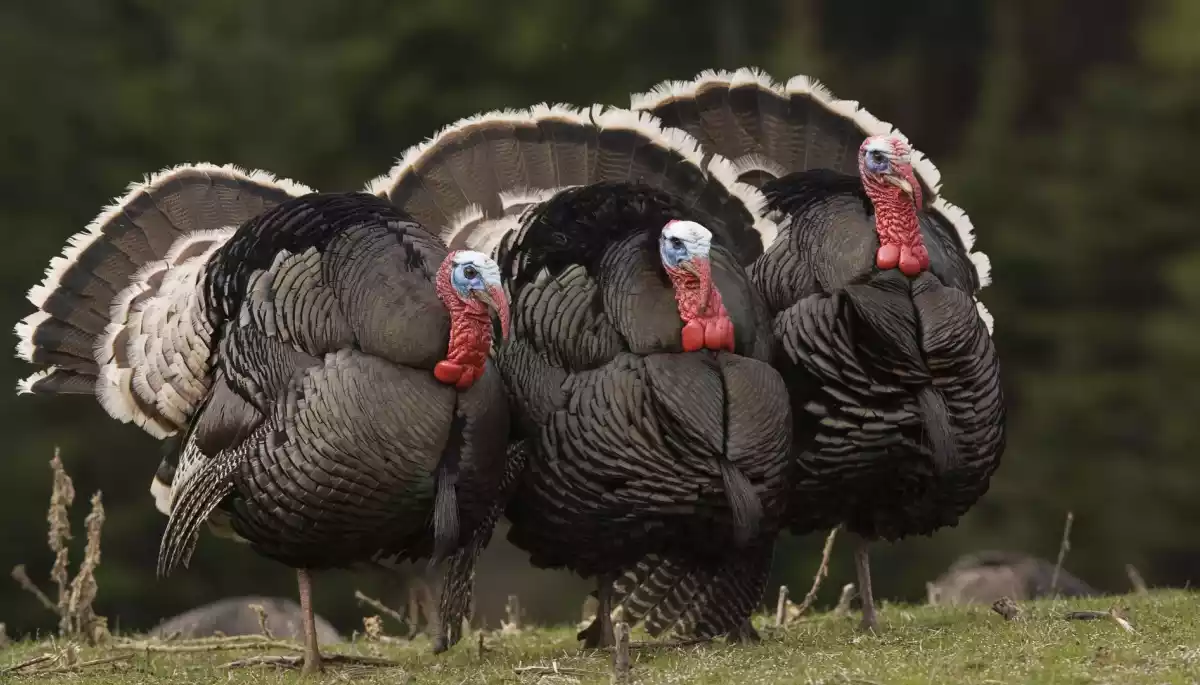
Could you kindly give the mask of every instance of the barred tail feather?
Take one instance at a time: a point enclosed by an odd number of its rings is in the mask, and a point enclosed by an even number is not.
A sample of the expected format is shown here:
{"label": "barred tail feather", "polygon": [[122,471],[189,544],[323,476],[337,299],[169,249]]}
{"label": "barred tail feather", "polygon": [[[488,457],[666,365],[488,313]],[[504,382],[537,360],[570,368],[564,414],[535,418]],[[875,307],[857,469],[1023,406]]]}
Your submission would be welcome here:
{"label": "barred tail feather", "polygon": [[[743,68],[733,72],[708,70],[689,81],[667,81],[631,98],[631,109],[651,113],[667,126],[682,129],[700,141],[705,151],[729,159],[739,182],[757,187],[788,174],[821,168],[857,175],[857,151],[865,137],[887,134],[904,135],[887,122],[880,120],[855,101],[841,100],[815,78],[799,75],[782,84],[756,68]],[[940,172],[928,158],[914,148],[912,156],[913,169],[923,188],[926,210],[950,226],[975,264],[981,289],[991,282],[986,254],[972,252],[975,241],[972,223],[962,210],[940,197]]]}
{"label": "barred tail feather", "polygon": [[157,573],[161,577],[165,577],[181,564],[186,567],[189,563],[199,536],[199,530],[233,488],[232,475],[244,454],[240,452],[225,452],[213,459],[200,462],[198,468],[185,480],[176,477],[170,497],[170,516],[160,544]]}
{"label": "barred tail feather", "polygon": [[475,565],[479,556],[490,541],[496,524],[513,493],[528,460],[528,452],[525,443],[521,441],[510,445],[507,451],[505,467],[499,487],[499,495],[487,516],[473,534],[469,542],[450,555],[442,584],[438,613],[438,623],[433,640],[433,653],[441,653],[454,646],[461,639],[463,618],[469,619],[474,602]]}
{"label": "barred tail feather", "polygon": [[370,182],[366,191],[391,200],[425,226],[437,231],[452,248],[468,247],[495,255],[502,244],[515,240],[524,212],[564,189],[603,182],[639,182],[668,192],[713,218],[715,230],[734,233],[735,244],[757,246],[750,251],[755,257],[775,236],[778,228],[764,216],[767,200],[755,187],[739,182],[729,160],[703,153],[698,142],[683,131],[667,127],[648,113],[597,105],[585,110],[565,105],[541,105],[525,110],[494,111],[466,118],[442,130],[435,137],[406,151],[391,172]]}
{"label": "barred tail feather", "polygon": [[208,323],[200,310],[198,282],[206,258],[240,223],[291,197],[313,192],[300,184],[259,171],[247,172],[231,165],[194,164],[166,169],[130,186],[126,195],[104,210],[85,230],[71,237],[62,255],[51,260],[44,281],[30,290],[27,298],[39,309],[16,325],[18,357],[47,367],[18,383],[18,393],[61,394],[95,394],[108,413],[118,420],[134,423],[158,438],[180,431],[205,385]]}
{"label": "barred tail feather", "polygon": [[[773,554],[773,545],[755,547],[746,554],[715,568],[686,566],[675,560],[649,555],[618,577],[613,586],[613,607],[619,607],[625,621],[632,625],[642,623],[651,636],[656,637],[671,632],[682,639],[711,639],[722,636],[753,636],[753,630],[748,628],[750,616],[760,604],[767,585]],[[598,628],[594,621],[581,635]]]}

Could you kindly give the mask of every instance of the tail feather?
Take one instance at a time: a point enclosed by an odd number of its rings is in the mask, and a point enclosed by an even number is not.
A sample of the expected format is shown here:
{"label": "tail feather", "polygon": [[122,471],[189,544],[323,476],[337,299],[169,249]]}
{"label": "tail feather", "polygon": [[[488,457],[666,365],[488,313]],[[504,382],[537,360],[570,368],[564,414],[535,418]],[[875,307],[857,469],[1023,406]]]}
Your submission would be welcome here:
{"label": "tail feather", "polygon": [[192,477],[181,483],[177,482],[170,496],[170,517],[161,541],[158,562],[158,576],[165,577],[181,564],[187,567],[199,536],[199,529],[233,488],[232,475],[246,453],[242,451],[222,453],[213,459],[201,462],[200,468]]}
{"label": "tail feather", "polygon": [[719,224],[714,228],[736,233],[741,245],[747,241],[762,246],[773,240],[777,230],[774,223],[762,216],[768,202],[756,188],[738,182],[733,164],[719,156],[704,156],[697,141],[683,131],[667,128],[648,113],[598,106],[583,110],[564,105],[542,105],[527,110],[490,112],[464,119],[439,132],[434,138],[407,151],[390,173],[371,182],[367,191],[388,199],[426,226],[435,229],[452,248],[468,247],[495,254],[498,247],[520,231],[522,213],[564,189],[604,182],[634,182],[649,185],[680,198],[686,206],[701,210]]}
{"label": "tail feather", "polygon": [[[703,144],[704,151],[729,159],[738,182],[757,187],[791,173],[823,168],[857,176],[857,150],[867,136],[902,133],[861,107],[858,102],[838,99],[822,83],[808,76],[795,76],[782,85],[758,69],[745,68],[732,72],[706,70],[691,81],[667,81],[642,94],[632,95],[632,109],[653,114],[667,126],[685,130]],[[990,283],[990,264],[983,253],[971,253],[975,242],[972,223],[962,210],[940,197],[940,172],[928,158],[914,149],[912,164],[926,199],[925,208],[952,229],[975,264],[981,288]]]}
{"label": "tail feather", "polygon": [[261,171],[245,172],[231,165],[195,164],[166,169],[130,186],[127,194],[105,210],[82,232],[71,237],[62,255],[52,259],[42,283],[29,290],[28,299],[39,309],[16,325],[18,357],[47,367],[18,383],[19,393],[95,394],[113,418],[134,422],[158,438],[174,433],[183,426],[203,379],[207,358],[203,340],[207,323],[199,314],[197,279],[207,255],[244,221],[293,196],[313,192],[306,187]]}
{"label": "tail feather", "polygon": [[[688,567],[675,560],[649,555],[618,577],[613,586],[615,605],[620,607],[625,621],[632,625],[642,622],[650,636],[657,637],[669,631],[684,639],[710,639],[721,636],[753,637],[748,619],[761,602],[769,576],[773,553],[773,544],[756,545],[741,556],[716,568]],[[595,621],[580,634],[596,629]]]}

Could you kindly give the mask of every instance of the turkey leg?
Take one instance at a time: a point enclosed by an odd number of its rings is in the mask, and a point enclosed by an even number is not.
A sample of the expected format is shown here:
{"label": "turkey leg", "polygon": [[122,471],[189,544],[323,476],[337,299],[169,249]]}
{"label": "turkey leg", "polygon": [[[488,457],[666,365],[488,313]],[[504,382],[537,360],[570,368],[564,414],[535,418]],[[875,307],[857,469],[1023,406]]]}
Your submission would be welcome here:
{"label": "turkey leg", "polygon": [[315,620],[312,605],[312,584],[309,572],[305,569],[297,569],[297,575],[305,638],[305,656],[302,670],[302,674],[314,674],[322,671],[322,662],[318,644]]}
{"label": "turkey leg", "polygon": [[611,618],[612,610],[611,601],[613,584],[615,580],[614,576],[607,574],[601,574],[598,578],[598,591],[597,595],[598,603],[595,624],[598,629],[598,637],[593,633],[584,645],[590,647],[610,647],[615,645],[614,629]]}
{"label": "turkey leg", "polygon": [[855,551],[855,561],[859,585],[859,593],[861,601],[863,614],[860,626],[861,630],[869,630],[878,633],[876,610],[874,605],[868,551],[869,544],[867,540],[860,540]]}

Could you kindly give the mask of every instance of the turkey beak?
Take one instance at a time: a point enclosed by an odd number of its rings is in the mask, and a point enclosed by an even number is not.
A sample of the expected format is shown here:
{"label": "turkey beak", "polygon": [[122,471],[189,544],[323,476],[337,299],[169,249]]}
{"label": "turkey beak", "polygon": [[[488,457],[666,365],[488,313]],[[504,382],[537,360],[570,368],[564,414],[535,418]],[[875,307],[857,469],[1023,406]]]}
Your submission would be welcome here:
{"label": "turkey beak", "polygon": [[709,269],[701,268],[701,265],[697,263],[702,259],[707,267],[707,257],[694,257],[691,259],[681,261],[678,266],[683,270],[691,274],[697,278],[701,295],[700,304],[698,314],[703,315],[706,313],[712,286],[711,273]]}
{"label": "turkey beak", "polygon": [[507,339],[509,330],[508,310],[506,297],[498,286],[489,286],[485,289],[472,290],[472,296],[488,308],[494,319],[498,318],[502,337]]}
{"label": "turkey beak", "polygon": [[920,211],[923,209],[922,202],[922,194],[920,185],[910,165],[904,164],[896,164],[894,173],[886,175],[886,180],[902,189],[912,200],[917,210]]}
{"label": "turkey beak", "polygon": [[701,273],[699,269],[692,260],[684,260],[678,263],[679,268],[694,276],[699,280],[702,280]]}

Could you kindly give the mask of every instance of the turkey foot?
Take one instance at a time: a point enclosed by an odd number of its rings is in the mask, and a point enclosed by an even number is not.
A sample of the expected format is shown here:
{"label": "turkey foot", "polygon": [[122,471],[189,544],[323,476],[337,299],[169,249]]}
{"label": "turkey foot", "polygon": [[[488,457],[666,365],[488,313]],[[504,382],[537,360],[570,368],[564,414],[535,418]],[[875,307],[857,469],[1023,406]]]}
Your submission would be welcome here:
{"label": "turkey foot", "polygon": [[607,574],[601,574],[598,578],[598,588],[597,595],[598,603],[595,620],[588,628],[580,632],[578,637],[584,640],[584,648],[611,647],[615,645],[615,637],[611,616],[612,612],[611,601],[612,588],[615,578]]}
{"label": "turkey foot", "polygon": [[302,674],[307,675],[315,674],[322,671],[322,659],[319,650],[314,615],[312,607],[312,584],[309,572],[305,569],[297,569],[297,575],[305,641],[305,654],[303,659]]}
{"label": "turkey foot", "polygon": [[869,543],[865,540],[861,540],[855,551],[855,560],[859,584],[859,591],[863,614],[860,629],[866,631],[878,632],[878,626],[876,610],[874,605],[868,554],[868,547]]}

